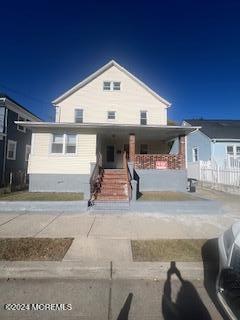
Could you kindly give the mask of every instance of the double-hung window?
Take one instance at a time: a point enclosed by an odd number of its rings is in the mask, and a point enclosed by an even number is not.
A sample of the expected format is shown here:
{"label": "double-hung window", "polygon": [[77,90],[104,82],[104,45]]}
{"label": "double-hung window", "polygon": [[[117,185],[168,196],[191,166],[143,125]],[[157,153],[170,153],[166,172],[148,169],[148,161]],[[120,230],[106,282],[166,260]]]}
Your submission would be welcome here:
{"label": "double-hung window", "polygon": [[147,125],[147,111],[140,111],[140,124],[143,125]]}
{"label": "double-hung window", "polygon": [[111,91],[111,82],[109,81],[104,81],[103,84],[103,90],[106,91]]}
{"label": "double-hung window", "polygon": [[[17,130],[22,132],[26,132],[26,128],[20,125],[17,125]],[[25,121],[26,119],[18,115],[18,121]]]}
{"label": "double-hung window", "polygon": [[113,90],[116,91],[120,91],[121,87],[121,82],[117,81],[115,82],[113,82]]}
{"label": "double-hung window", "polygon": [[116,116],[116,112],[114,111],[108,111],[108,120],[115,120]]}
{"label": "double-hung window", "polygon": [[76,152],[76,135],[74,134],[53,134],[51,149],[51,153],[56,154],[75,154]]}
{"label": "double-hung window", "polygon": [[66,142],[65,147],[65,153],[68,154],[75,154],[76,152],[76,135],[72,134],[71,135],[69,134],[70,135],[65,135]]}
{"label": "double-hung window", "polygon": [[63,145],[64,135],[62,134],[53,134],[53,136],[51,150],[52,153],[59,153],[59,154],[63,153]]}
{"label": "double-hung window", "polygon": [[7,152],[7,159],[10,160],[16,160],[16,155],[17,145],[17,141],[9,140],[8,139]]}
{"label": "double-hung window", "polygon": [[83,109],[75,109],[75,123],[83,123]]}

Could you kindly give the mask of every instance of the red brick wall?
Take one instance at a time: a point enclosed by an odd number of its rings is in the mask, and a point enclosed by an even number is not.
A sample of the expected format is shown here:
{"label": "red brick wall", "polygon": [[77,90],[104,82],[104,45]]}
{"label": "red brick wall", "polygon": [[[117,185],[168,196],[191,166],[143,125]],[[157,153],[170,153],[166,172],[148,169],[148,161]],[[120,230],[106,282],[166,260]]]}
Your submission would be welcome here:
{"label": "red brick wall", "polygon": [[135,157],[135,168],[140,169],[156,169],[156,161],[167,161],[167,169],[176,169],[178,170],[184,168],[185,166],[184,162],[185,160],[184,154],[136,154]]}

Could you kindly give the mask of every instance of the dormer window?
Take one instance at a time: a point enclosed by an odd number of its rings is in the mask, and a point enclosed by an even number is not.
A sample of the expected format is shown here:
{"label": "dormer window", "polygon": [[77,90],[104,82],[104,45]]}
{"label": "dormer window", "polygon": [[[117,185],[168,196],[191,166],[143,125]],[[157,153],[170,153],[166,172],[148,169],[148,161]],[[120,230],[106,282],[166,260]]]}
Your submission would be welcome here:
{"label": "dormer window", "polygon": [[121,82],[117,81],[104,81],[103,84],[103,90],[106,91],[120,91],[121,89]]}

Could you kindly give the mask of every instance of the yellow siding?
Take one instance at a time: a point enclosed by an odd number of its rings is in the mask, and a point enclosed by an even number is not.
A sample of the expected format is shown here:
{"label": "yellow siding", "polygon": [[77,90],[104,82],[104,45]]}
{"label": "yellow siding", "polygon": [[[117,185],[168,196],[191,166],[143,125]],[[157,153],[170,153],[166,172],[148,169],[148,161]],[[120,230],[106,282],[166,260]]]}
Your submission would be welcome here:
{"label": "yellow siding", "polygon": [[[84,108],[84,122],[88,123],[105,123],[140,124],[140,110],[148,111],[148,124],[153,125],[167,125],[167,109],[165,104],[160,101],[139,84],[117,68],[114,66],[109,69],[60,103],[59,104],[59,118],[60,122],[74,122],[74,108]],[[103,81],[121,81],[121,91],[103,91]],[[107,111],[116,111],[116,120],[107,120]]]}
{"label": "yellow siding", "polygon": [[35,173],[48,173],[55,174],[59,173],[66,174],[90,174],[90,163],[96,161],[96,134],[78,134],[77,136],[76,155],[56,155],[50,153],[50,146],[52,137],[50,133],[33,133],[33,143],[32,152],[29,159],[28,173],[32,174]]}

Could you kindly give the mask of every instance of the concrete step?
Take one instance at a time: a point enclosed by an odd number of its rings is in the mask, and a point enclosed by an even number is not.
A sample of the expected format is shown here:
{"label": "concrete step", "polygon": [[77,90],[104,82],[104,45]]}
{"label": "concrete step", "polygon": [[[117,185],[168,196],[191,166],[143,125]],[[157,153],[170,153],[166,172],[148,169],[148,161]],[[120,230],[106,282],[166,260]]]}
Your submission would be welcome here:
{"label": "concrete step", "polygon": [[115,200],[109,201],[99,200],[95,200],[93,205],[90,210],[93,211],[101,212],[102,211],[106,212],[109,211],[125,211],[129,210],[129,201],[127,200]]}
{"label": "concrete step", "polygon": [[100,193],[100,194],[97,195],[97,201],[104,201],[117,200],[115,201],[122,200],[128,200],[128,196],[126,195],[117,195],[109,194],[105,195]]}

